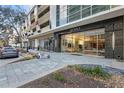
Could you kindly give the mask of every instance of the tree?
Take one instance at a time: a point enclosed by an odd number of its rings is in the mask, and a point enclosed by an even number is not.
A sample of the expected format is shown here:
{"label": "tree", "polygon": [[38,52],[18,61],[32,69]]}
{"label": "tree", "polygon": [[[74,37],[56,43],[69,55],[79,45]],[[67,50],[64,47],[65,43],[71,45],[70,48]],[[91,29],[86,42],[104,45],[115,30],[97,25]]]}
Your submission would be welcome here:
{"label": "tree", "polygon": [[9,5],[2,6],[4,5],[0,6],[0,30],[6,32],[7,30],[10,31],[15,31],[17,34],[19,40],[21,40],[21,36],[22,38],[20,31],[20,29],[19,29],[22,25],[24,22],[26,16],[26,12],[25,9],[24,10],[21,6],[17,5],[19,6],[9,6],[11,5],[7,6]]}

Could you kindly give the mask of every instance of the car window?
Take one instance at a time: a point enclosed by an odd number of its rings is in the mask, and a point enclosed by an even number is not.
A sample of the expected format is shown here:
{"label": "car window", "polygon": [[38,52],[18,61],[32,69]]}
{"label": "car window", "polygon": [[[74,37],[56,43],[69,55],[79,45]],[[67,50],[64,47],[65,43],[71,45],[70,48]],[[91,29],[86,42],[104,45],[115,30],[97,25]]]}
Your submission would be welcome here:
{"label": "car window", "polygon": [[6,50],[15,50],[17,49],[11,48],[3,48]]}

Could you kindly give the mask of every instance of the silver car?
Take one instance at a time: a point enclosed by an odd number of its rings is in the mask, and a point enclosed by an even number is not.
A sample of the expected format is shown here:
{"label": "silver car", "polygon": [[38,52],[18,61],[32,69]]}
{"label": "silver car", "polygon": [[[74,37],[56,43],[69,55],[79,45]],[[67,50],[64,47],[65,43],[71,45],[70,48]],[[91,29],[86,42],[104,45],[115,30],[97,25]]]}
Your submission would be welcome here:
{"label": "silver car", "polygon": [[11,47],[4,47],[0,49],[0,58],[4,58],[13,57],[19,57],[19,53],[15,48]]}

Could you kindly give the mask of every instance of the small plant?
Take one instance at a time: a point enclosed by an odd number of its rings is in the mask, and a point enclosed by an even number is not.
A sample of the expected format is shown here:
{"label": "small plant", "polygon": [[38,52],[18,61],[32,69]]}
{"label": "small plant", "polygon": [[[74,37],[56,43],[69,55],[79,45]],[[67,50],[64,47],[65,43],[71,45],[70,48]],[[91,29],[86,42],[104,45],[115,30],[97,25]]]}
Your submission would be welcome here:
{"label": "small plant", "polygon": [[65,79],[63,75],[59,72],[57,72],[53,73],[54,80],[55,79],[59,81],[65,81]]}
{"label": "small plant", "polygon": [[103,70],[100,66],[97,66],[93,68],[89,67],[84,67],[77,65],[73,67],[75,67],[75,71],[76,70],[80,72],[94,77],[98,77],[104,79],[106,79],[110,77],[111,75]]}
{"label": "small plant", "polygon": [[49,78],[48,80],[47,78],[43,80],[42,83],[43,84],[46,86],[50,85],[49,84]]}

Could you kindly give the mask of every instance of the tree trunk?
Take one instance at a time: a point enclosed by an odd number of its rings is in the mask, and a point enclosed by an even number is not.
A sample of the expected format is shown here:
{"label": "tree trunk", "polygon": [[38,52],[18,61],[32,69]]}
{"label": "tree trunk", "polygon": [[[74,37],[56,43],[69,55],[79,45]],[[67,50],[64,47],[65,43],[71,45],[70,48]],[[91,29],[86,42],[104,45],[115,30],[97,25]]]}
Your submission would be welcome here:
{"label": "tree trunk", "polygon": [[20,47],[22,48],[22,37],[20,33],[19,32],[16,27],[13,27],[15,30],[18,36],[18,43],[20,43]]}

